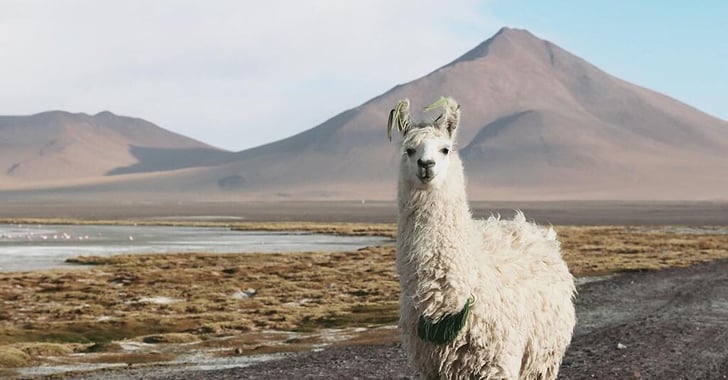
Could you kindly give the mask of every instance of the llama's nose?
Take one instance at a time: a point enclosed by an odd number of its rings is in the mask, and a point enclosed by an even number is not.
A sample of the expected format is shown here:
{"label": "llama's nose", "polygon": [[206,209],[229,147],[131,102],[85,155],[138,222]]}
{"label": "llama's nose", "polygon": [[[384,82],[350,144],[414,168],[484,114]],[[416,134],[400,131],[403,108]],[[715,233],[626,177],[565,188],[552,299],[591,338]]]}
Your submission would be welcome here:
{"label": "llama's nose", "polygon": [[425,169],[433,167],[435,165],[435,161],[433,160],[427,160],[423,161],[422,159],[418,159],[417,161],[417,165],[421,168],[425,168]]}

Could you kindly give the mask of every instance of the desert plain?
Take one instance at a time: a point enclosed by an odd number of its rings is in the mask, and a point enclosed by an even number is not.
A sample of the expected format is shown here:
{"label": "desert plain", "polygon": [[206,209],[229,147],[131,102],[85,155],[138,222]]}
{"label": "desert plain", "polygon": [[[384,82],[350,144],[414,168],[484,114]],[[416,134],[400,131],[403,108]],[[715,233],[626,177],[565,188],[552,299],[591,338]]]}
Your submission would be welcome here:
{"label": "desert plain", "polygon": [[[97,207],[86,204],[63,203],[42,205],[8,203],[0,206],[3,223],[72,224],[76,223],[193,226],[223,226],[236,230],[257,230],[383,236],[392,242],[348,252],[307,252],[268,254],[212,254],[206,252],[156,255],[80,256],[68,260],[85,267],[24,272],[0,272],[0,375],[13,378],[265,378],[298,377],[336,378],[343,375],[374,378],[412,378],[398,344],[397,328],[399,287],[394,266],[395,210],[393,202],[341,202],[235,203],[193,202]],[[564,378],[587,378],[588,362],[610,363],[600,350],[620,355],[649,355],[649,346],[635,354],[636,345],[622,343],[646,333],[645,341],[685,340],[682,335],[656,329],[667,308],[634,301],[640,297],[661,298],[649,292],[675,290],[683,297],[667,296],[666,304],[691,304],[695,294],[715,294],[696,285],[688,289],[660,284],[657,273],[688,273],[694,281],[701,281],[701,271],[724,286],[726,280],[710,271],[723,271],[728,255],[728,204],[716,202],[551,202],[493,203],[477,202],[472,205],[475,216],[486,217],[494,213],[509,218],[515,209],[523,209],[528,217],[555,228],[562,243],[563,255],[579,284],[577,337],[565,361]],[[653,378],[664,373],[633,366],[599,368],[595,378]],[[707,378],[720,378],[728,362],[725,350],[708,354],[719,358],[708,363],[693,359],[705,372],[674,371],[679,376],[694,374]],[[714,314],[712,324],[700,322],[706,331],[728,324],[721,311],[727,294],[718,293],[705,299]],[[626,305],[647,311],[643,322],[623,336],[626,323],[613,315]],[[606,337],[584,341],[578,335],[597,330]],[[660,360],[677,362],[686,356],[675,351]],[[611,294],[635,293],[630,299],[604,299]],[[349,364],[326,369],[331,360]],[[28,370],[34,368],[57,368],[56,372]],[[373,364],[383,372],[365,372]],[[301,357],[314,366],[300,366]],[[205,362],[226,364],[204,367]],[[699,341],[691,349],[702,350]]]}

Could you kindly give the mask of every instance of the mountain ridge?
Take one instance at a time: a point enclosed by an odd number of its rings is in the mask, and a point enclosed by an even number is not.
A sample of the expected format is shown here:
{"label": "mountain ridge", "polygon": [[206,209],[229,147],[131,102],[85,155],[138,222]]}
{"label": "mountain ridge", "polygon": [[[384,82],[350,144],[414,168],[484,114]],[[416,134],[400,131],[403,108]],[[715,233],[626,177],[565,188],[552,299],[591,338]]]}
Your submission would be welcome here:
{"label": "mountain ridge", "polygon": [[25,182],[72,179],[103,176],[128,166],[135,166],[137,171],[163,170],[170,166],[186,166],[181,162],[162,163],[163,159],[155,157],[157,168],[144,169],[144,161],[135,152],[134,147],[163,150],[194,149],[205,151],[211,154],[223,151],[201,142],[164,129],[143,119],[117,115],[109,111],[103,111],[92,115],[84,113],[73,113],[65,111],[48,111],[30,115],[0,116],[0,168],[5,168],[2,182]]}
{"label": "mountain ridge", "polygon": [[[498,33],[447,64],[419,78],[400,84],[356,107],[340,112],[317,126],[275,142],[234,153],[206,154],[183,165],[169,164],[153,166],[166,170],[157,177],[135,176],[134,162],[111,174],[130,177],[128,181],[115,180],[113,185],[92,185],[107,192],[136,192],[142,196],[199,194],[218,199],[393,199],[395,194],[398,155],[395,144],[387,141],[385,128],[388,111],[401,97],[411,99],[415,118],[434,117],[419,110],[442,95],[453,96],[463,107],[457,147],[463,157],[471,200],[528,200],[638,199],[689,200],[722,199],[728,198],[728,178],[719,174],[728,172],[728,140],[728,123],[667,96],[614,77],[581,58],[522,29],[501,28]],[[178,155],[153,151],[173,162]]]}

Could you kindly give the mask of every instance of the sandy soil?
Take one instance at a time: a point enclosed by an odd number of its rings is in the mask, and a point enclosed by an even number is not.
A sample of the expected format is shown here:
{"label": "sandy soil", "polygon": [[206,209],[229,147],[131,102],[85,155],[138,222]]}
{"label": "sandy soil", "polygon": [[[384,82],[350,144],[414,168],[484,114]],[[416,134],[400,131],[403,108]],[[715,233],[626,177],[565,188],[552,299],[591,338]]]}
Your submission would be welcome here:
{"label": "sandy soil", "polygon": [[[681,269],[671,269],[655,272],[622,274],[602,281],[588,283],[580,286],[577,307],[578,322],[573,341],[561,367],[560,379],[728,379],[728,259]],[[397,344],[329,348],[320,352],[311,352],[241,368],[224,370],[172,372],[164,368],[144,368],[107,372],[72,378],[77,380],[138,378],[174,380],[179,379],[363,379],[414,379],[414,374],[408,366],[403,352]]]}
{"label": "sandy soil", "polygon": [[[187,218],[215,220],[346,222],[375,222],[396,223],[396,205],[392,202],[366,202],[356,201],[306,202],[287,201],[275,202],[156,202],[126,201],[117,203],[71,202],[45,202],[41,203],[0,201],[0,215],[4,218],[26,218],[31,217],[54,218],[105,219],[144,218]],[[514,209],[522,209],[527,217],[540,223],[565,225],[728,225],[728,202],[585,202],[471,202],[473,213],[477,218],[497,213],[510,218]]]}

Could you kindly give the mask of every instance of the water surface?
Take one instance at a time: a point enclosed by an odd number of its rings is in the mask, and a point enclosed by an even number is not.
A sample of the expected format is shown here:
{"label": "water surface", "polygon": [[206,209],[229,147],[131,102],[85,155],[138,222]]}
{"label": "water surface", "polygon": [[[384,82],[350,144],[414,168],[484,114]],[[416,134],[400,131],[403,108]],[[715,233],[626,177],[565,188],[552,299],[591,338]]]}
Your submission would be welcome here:
{"label": "water surface", "polygon": [[388,238],[376,237],[358,237],[286,232],[233,231],[225,228],[146,226],[57,225],[0,225],[0,271],[21,271],[56,268],[70,266],[64,262],[68,257],[93,255],[104,256],[117,254],[182,253],[200,252],[211,253],[226,253],[332,251],[348,251],[392,241]]}

